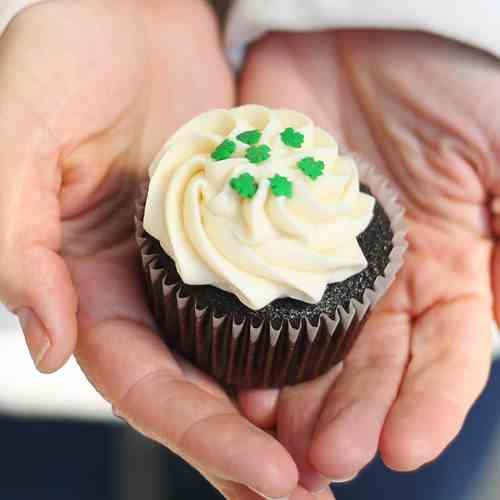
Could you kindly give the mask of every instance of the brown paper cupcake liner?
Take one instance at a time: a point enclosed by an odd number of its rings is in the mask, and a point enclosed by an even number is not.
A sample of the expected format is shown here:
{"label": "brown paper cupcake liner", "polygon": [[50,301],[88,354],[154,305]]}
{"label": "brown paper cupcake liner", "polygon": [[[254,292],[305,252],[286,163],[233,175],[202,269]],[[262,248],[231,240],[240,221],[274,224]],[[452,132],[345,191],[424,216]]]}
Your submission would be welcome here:
{"label": "brown paper cupcake liner", "polygon": [[321,313],[316,323],[306,319],[294,320],[282,319],[278,325],[269,320],[256,320],[252,318],[243,318],[237,314],[222,314],[210,306],[203,305],[187,291],[174,266],[165,267],[152,237],[145,233],[142,223],[147,192],[147,183],[142,184],[136,205],[136,238],[139,246],[149,301],[161,335],[165,342],[203,370],[212,375],[223,384],[247,387],[276,387],[303,382],[320,375],[342,360],[350,350],[375,305],[392,283],[403,262],[403,257],[407,247],[403,207],[398,203],[396,193],[387,180],[381,177],[368,163],[356,158],[362,183],[367,185],[390,219],[393,236],[389,261],[382,275],[376,278],[373,288],[367,288],[364,292],[362,302],[351,300],[347,308],[340,306],[330,315]]}

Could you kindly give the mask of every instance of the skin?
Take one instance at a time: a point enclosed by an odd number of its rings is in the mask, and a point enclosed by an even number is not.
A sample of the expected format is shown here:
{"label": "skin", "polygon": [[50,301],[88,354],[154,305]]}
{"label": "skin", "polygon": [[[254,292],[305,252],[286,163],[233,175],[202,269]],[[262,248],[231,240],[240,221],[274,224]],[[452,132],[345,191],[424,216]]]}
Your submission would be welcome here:
{"label": "skin", "polygon": [[[0,299],[19,315],[30,351],[40,371],[56,371],[74,351],[83,371],[117,413],[140,432],[174,450],[197,469],[229,499],[254,500],[262,496],[328,500],[334,497],[329,491],[312,496],[332,479],[347,478],[362,469],[379,449],[387,465],[398,470],[412,470],[435,458],[457,433],[468,410],[487,380],[490,349],[488,334],[499,269],[495,236],[500,226],[495,214],[500,213],[498,168],[500,120],[488,110],[498,108],[500,68],[494,59],[451,42],[421,34],[356,32],[269,36],[252,49],[236,95],[235,86],[222,54],[215,17],[204,2],[196,0],[141,2],[126,0],[72,2],[59,0],[44,2],[18,15],[0,41],[0,112],[0,235]],[[132,222],[134,189],[166,137],[187,119],[213,107],[232,107],[240,101],[301,109],[337,135],[344,143],[371,158],[397,184],[408,207],[410,249],[405,268],[345,362],[316,381],[279,391],[245,391],[234,401],[215,382],[169,350],[157,339],[138,273]],[[277,90],[274,81],[288,82]]]}
{"label": "skin", "polygon": [[[416,33],[347,31],[310,34],[273,34],[252,48],[240,86],[240,101],[295,108],[312,116],[321,126],[334,131],[343,144],[371,159],[395,183],[407,208],[409,251],[401,274],[368,323],[342,368],[321,380],[279,391],[249,391],[239,395],[244,415],[258,425],[277,428],[277,434],[297,462],[302,483],[313,489],[326,482],[318,474],[335,479],[352,477],[371,461],[378,450],[388,467],[402,471],[413,470],[436,458],[458,433],[469,410],[487,380],[491,351],[489,334],[494,305],[499,312],[498,199],[500,192],[500,120],[488,110],[500,107],[500,65],[493,57],[441,38]],[[277,88],[272,82],[287,82]]]}

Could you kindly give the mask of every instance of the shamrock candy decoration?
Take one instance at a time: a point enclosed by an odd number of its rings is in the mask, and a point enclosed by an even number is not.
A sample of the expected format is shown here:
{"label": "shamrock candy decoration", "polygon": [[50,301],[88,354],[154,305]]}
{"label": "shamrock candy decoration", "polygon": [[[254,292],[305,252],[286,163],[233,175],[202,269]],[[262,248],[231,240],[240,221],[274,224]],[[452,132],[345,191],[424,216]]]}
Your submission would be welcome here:
{"label": "shamrock candy decoration", "polygon": [[257,164],[269,159],[271,150],[270,146],[264,145],[258,146],[251,146],[247,149],[245,157],[246,157],[248,161],[254,164]]}
{"label": "shamrock candy decoration", "polygon": [[293,194],[293,182],[289,181],[287,177],[282,176],[276,173],[272,178],[269,179],[271,186],[271,190],[274,196],[284,196],[288,198],[292,198]]}
{"label": "shamrock candy decoration", "polygon": [[237,177],[232,178],[230,182],[230,186],[239,193],[242,198],[252,199],[256,193],[258,188],[258,184],[256,183],[255,178],[251,175],[247,173],[243,173]]}
{"label": "shamrock candy decoration", "polygon": [[212,152],[211,156],[213,160],[219,161],[228,159],[232,156],[236,149],[236,144],[233,140],[226,139]]}
{"label": "shamrock candy decoration", "polygon": [[323,175],[323,171],[325,166],[324,162],[319,160],[315,161],[313,157],[306,157],[299,161],[297,165],[300,170],[307,176],[313,180],[315,180],[322,175]]}
{"label": "shamrock candy decoration", "polygon": [[293,148],[299,148],[302,146],[304,139],[304,135],[292,128],[288,127],[280,134],[282,142],[286,145]]}
{"label": "shamrock candy decoration", "polygon": [[262,135],[262,133],[258,130],[250,130],[240,134],[236,137],[239,141],[244,143],[248,145],[254,145],[258,143]]}

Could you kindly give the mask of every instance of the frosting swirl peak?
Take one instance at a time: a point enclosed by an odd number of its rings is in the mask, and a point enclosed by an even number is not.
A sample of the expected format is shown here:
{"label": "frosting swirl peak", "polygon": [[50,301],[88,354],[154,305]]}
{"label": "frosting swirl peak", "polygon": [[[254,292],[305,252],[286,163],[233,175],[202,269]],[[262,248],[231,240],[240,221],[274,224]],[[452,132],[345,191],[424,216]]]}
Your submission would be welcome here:
{"label": "frosting swirl peak", "polygon": [[248,307],[258,310],[279,297],[289,297],[312,303],[320,300],[328,284],[341,281],[363,270],[367,263],[356,238],[369,224],[373,216],[374,198],[359,191],[358,171],[354,159],[338,154],[337,144],[327,132],[315,126],[309,118],[297,112],[286,110],[271,110],[261,106],[250,105],[226,110],[216,110],[200,115],[178,130],[168,141],[150,168],[150,182],[144,218],[144,229],[159,241],[163,249],[175,262],[179,275],[185,283],[195,285],[212,285],[233,293]]}

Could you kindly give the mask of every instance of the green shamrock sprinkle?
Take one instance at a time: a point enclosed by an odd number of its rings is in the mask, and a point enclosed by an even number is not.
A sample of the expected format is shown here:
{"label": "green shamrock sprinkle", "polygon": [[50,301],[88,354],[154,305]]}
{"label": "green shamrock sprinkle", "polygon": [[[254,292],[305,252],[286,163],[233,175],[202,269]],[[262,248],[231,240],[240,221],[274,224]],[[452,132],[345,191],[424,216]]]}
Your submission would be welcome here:
{"label": "green shamrock sprinkle", "polygon": [[264,145],[258,146],[251,146],[247,149],[245,157],[249,160],[248,161],[254,164],[257,164],[269,159],[271,150],[270,146]]}
{"label": "green shamrock sprinkle", "polygon": [[304,139],[304,135],[292,128],[288,126],[280,135],[283,143],[289,147],[298,148],[302,146]]}
{"label": "green shamrock sprinkle", "polygon": [[228,159],[232,156],[236,149],[236,144],[233,140],[225,139],[211,154],[212,159],[219,161]]}
{"label": "green shamrock sprinkle", "polygon": [[313,157],[306,157],[297,163],[298,168],[307,176],[313,180],[315,180],[322,175],[325,165],[323,161],[315,161]]}
{"label": "green shamrock sprinkle", "polygon": [[233,189],[239,193],[241,197],[249,199],[253,198],[257,191],[258,185],[255,180],[253,176],[247,173],[243,173],[237,177],[232,178],[230,181],[230,185]]}
{"label": "green shamrock sprinkle", "polygon": [[292,198],[293,194],[293,183],[285,177],[278,174],[276,174],[271,178],[269,178],[271,186],[272,193],[276,196],[284,196],[288,198]]}
{"label": "green shamrock sprinkle", "polygon": [[240,134],[236,137],[239,141],[244,143],[248,145],[253,145],[258,143],[262,135],[262,133],[258,130],[250,130],[244,132]]}

